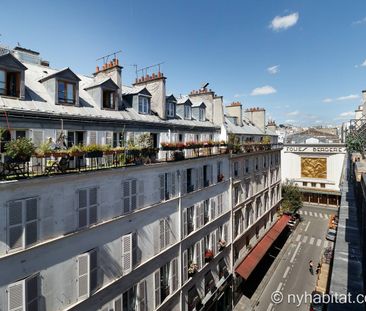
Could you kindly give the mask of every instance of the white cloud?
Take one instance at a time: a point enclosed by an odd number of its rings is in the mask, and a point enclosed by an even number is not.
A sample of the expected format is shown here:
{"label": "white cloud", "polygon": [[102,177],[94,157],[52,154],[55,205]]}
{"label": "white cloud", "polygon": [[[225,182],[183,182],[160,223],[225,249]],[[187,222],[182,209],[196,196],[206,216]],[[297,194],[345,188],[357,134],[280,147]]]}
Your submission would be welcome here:
{"label": "white cloud", "polygon": [[335,118],[335,120],[349,119],[355,116],[355,112],[353,111],[347,111],[349,112],[344,112],[339,114],[338,117]]}
{"label": "white cloud", "polygon": [[363,19],[355,21],[351,24],[356,25],[357,25],[366,23],[366,17],[363,18]]}
{"label": "white cloud", "polygon": [[338,97],[336,100],[340,101],[347,100],[351,100],[359,98],[359,96],[355,94],[350,94],[350,95]]}
{"label": "white cloud", "polygon": [[238,98],[246,96],[244,95],[246,94],[242,94],[238,93],[239,94],[234,94],[234,98]]}
{"label": "white cloud", "polygon": [[365,67],[366,67],[366,58],[364,61],[360,66]]}
{"label": "white cloud", "polygon": [[285,123],[294,123],[297,121],[292,119],[288,119],[283,122]]}
{"label": "white cloud", "polygon": [[295,111],[293,111],[286,114],[288,116],[295,116],[299,115],[299,111],[297,110]]}
{"label": "white cloud", "polygon": [[294,26],[297,22],[299,18],[299,15],[298,12],[283,16],[277,16],[271,21],[270,28],[271,28],[276,31],[288,29],[290,27]]}
{"label": "white cloud", "polygon": [[323,101],[324,103],[328,103],[333,102],[333,99],[330,98],[327,98],[323,99]]}
{"label": "white cloud", "polygon": [[266,95],[272,94],[277,92],[277,90],[271,86],[265,85],[267,86],[259,87],[258,87],[252,90],[251,95],[251,96]]}
{"label": "white cloud", "polygon": [[279,67],[280,67],[279,65],[275,65],[275,66],[268,67],[267,70],[268,73],[274,75],[278,73],[279,71]]}

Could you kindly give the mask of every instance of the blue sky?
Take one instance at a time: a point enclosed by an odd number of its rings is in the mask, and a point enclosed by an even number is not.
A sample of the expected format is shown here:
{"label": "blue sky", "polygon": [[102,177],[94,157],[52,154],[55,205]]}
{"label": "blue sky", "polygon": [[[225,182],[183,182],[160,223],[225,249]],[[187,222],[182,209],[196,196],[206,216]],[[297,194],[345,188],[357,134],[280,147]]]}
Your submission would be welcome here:
{"label": "blue sky", "polygon": [[279,0],[203,1],[193,0],[179,1],[165,0],[143,1],[75,1],[7,1],[3,3],[0,15],[0,43],[13,47],[19,42],[21,46],[39,51],[42,57],[50,61],[52,67],[59,68],[68,66],[75,71],[89,75],[94,72],[97,58],[117,50],[123,50],[119,57],[123,67],[123,82],[130,85],[135,77],[133,64],[137,64],[139,68],[164,61],[161,69],[167,77],[167,90],[177,95],[185,94],[207,82],[216,93],[223,96],[226,103],[241,101],[244,107],[265,107],[268,115],[279,123],[288,122],[303,125],[338,124],[353,117],[354,110],[361,101],[361,91],[366,88],[366,0]]}

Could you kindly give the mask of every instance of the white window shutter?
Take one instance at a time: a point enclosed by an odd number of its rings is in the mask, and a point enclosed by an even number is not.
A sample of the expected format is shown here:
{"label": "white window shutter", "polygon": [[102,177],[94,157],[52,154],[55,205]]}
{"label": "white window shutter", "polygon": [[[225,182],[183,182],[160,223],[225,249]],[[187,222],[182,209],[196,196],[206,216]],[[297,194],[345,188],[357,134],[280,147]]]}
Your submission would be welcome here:
{"label": "white window shutter", "polygon": [[205,239],[201,239],[200,242],[200,247],[201,255],[200,262],[201,268],[204,264],[205,248],[204,240]]}
{"label": "white window shutter", "polygon": [[123,182],[123,190],[122,188],[123,194],[123,213],[127,213],[130,212],[131,208],[131,202],[130,185],[130,181],[128,180]]}
{"label": "white window shutter", "polygon": [[201,228],[204,224],[204,203],[202,202],[198,205],[200,205],[200,226]]}
{"label": "white window shutter", "polygon": [[223,227],[223,238],[228,244],[228,224],[224,224]]}
{"label": "white window shutter", "polygon": [[157,308],[161,303],[160,286],[160,269],[159,269],[155,271],[154,275],[154,279],[155,301],[155,308]]}
{"label": "white window shutter", "polygon": [[159,177],[159,182],[160,196],[160,200],[163,201],[165,200],[165,178],[164,174],[160,174]]}
{"label": "white window shutter", "polygon": [[214,252],[214,254],[216,254],[215,249],[216,245],[215,247],[215,232],[216,231],[210,233],[210,240],[209,247],[212,252]]}
{"label": "white window shutter", "polygon": [[187,212],[187,208],[184,208],[183,211],[183,237],[187,236],[188,232],[188,223]]}
{"label": "white window shutter", "polygon": [[199,229],[200,228],[201,218],[201,214],[200,212],[201,206],[199,203],[195,205],[195,210],[194,208],[195,214],[195,230]]}
{"label": "white window shutter", "polygon": [[32,130],[32,141],[35,146],[38,147],[44,142],[44,134],[43,130]]}
{"label": "white window shutter", "polygon": [[16,249],[24,246],[23,225],[23,201],[11,201],[8,205],[8,243],[9,249]]}
{"label": "white window shutter", "polygon": [[78,300],[81,300],[86,298],[89,297],[90,288],[89,287],[90,281],[89,270],[90,272],[89,263],[89,253],[84,253],[86,254],[79,255],[77,259],[78,273]]}
{"label": "white window shutter", "polygon": [[172,198],[176,196],[176,174],[177,173],[173,172],[171,174],[171,196]]}
{"label": "white window shutter", "polygon": [[220,237],[219,229],[216,229],[215,232],[215,248],[214,246],[215,253],[217,253],[219,249],[219,245],[218,244]]}
{"label": "white window shutter", "polygon": [[183,254],[183,273],[182,278],[183,284],[186,280],[187,282],[188,276],[188,251],[186,250],[184,250],[182,256]]}
{"label": "white window shutter", "polygon": [[105,144],[111,146],[113,145],[113,132],[107,131],[106,130],[105,135],[106,139]]}
{"label": "white window shutter", "polygon": [[25,284],[24,280],[20,281],[12,284],[8,286],[8,291],[7,289],[8,295],[8,310],[11,311],[24,311],[26,310],[25,303]]}
{"label": "white window shutter", "polygon": [[[147,311],[147,295],[146,280],[144,280],[138,283],[138,311]],[[116,309],[115,311],[117,311]]]}
{"label": "white window shutter", "polygon": [[187,171],[185,168],[182,172],[181,177],[181,195],[184,195],[187,191]]}
{"label": "white window shutter", "polygon": [[165,246],[166,246],[170,245],[171,241],[171,235],[172,235],[171,231],[170,220],[168,216],[165,220]]}
{"label": "white window shutter", "polygon": [[[122,304],[122,296],[117,297],[114,301],[114,307],[113,311],[123,311]],[[108,308],[107,310],[109,310]]]}
{"label": "white window shutter", "polygon": [[88,216],[89,225],[97,223],[98,219],[98,188],[94,187],[88,189],[89,195],[88,207],[89,211],[89,218]]}
{"label": "white window shutter", "polygon": [[88,131],[87,134],[87,142],[89,145],[92,144],[96,144],[97,142],[97,136],[96,131]]}
{"label": "white window shutter", "polygon": [[201,244],[199,240],[197,243],[196,241],[195,248],[195,262],[200,270],[202,268],[201,257]]}
{"label": "white window shutter", "polygon": [[131,210],[134,211],[137,207],[137,181],[136,179],[132,179],[131,182]]}
{"label": "white window shutter", "polygon": [[215,204],[216,206],[215,198],[211,198],[210,201],[210,217],[211,221],[215,219],[216,215],[216,208]]}
{"label": "white window shutter", "polygon": [[160,220],[159,221],[159,247],[161,251],[164,247],[165,249],[165,221],[166,220],[162,219]]}
{"label": "white window shutter", "polygon": [[138,208],[143,208],[144,206],[144,182],[143,180],[139,180],[138,183]]}
{"label": "white window shutter", "polygon": [[174,258],[170,263],[170,293],[172,293],[176,291],[178,287],[178,262],[177,258]]}
{"label": "white window shutter", "polygon": [[128,234],[123,236],[122,237],[122,268],[123,274],[126,274],[132,271],[132,234]]}

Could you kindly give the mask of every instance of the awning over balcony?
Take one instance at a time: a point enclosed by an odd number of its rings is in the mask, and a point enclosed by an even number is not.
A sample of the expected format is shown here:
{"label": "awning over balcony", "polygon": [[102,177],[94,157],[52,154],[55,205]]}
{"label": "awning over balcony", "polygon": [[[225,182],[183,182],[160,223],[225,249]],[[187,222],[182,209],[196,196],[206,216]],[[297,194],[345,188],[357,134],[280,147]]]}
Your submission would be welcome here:
{"label": "awning over balcony", "polygon": [[238,266],[236,269],[236,273],[237,273],[246,280],[250,275],[253,271],[257,265],[267,252],[271,246],[285,228],[291,216],[283,215],[269,231],[265,235],[257,244],[246,257]]}

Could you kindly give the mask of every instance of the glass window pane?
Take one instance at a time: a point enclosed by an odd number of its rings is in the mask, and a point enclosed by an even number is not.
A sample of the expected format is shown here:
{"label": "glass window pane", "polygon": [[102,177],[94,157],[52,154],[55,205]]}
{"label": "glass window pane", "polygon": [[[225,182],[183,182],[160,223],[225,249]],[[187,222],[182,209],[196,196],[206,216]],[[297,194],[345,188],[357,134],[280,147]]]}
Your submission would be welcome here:
{"label": "glass window pane", "polygon": [[9,205],[9,225],[21,224],[22,222],[22,204],[19,200],[18,202],[11,202]]}
{"label": "glass window pane", "polygon": [[35,221],[36,222],[28,223],[26,226],[26,245],[30,245],[36,242],[37,242],[37,238],[38,234],[37,235],[38,229],[37,222]]}
{"label": "glass window pane", "polygon": [[82,209],[80,210],[79,211],[79,228],[85,227],[87,224],[87,211],[86,209]]}
{"label": "glass window pane", "polygon": [[74,101],[74,85],[72,84],[67,84],[67,102],[69,103],[73,103]]}
{"label": "glass window pane", "polygon": [[65,101],[65,83],[63,82],[58,82],[58,99],[61,101]]}
{"label": "glass window pane", "polygon": [[35,220],[37,219],[37,199],[31,199],[26,201],[26,221]]}
{"label": "glass window pane", "polygon": [[5,71],[1,70],[0,71],[0,95],[4,95],[6,92],[6,75]]}

